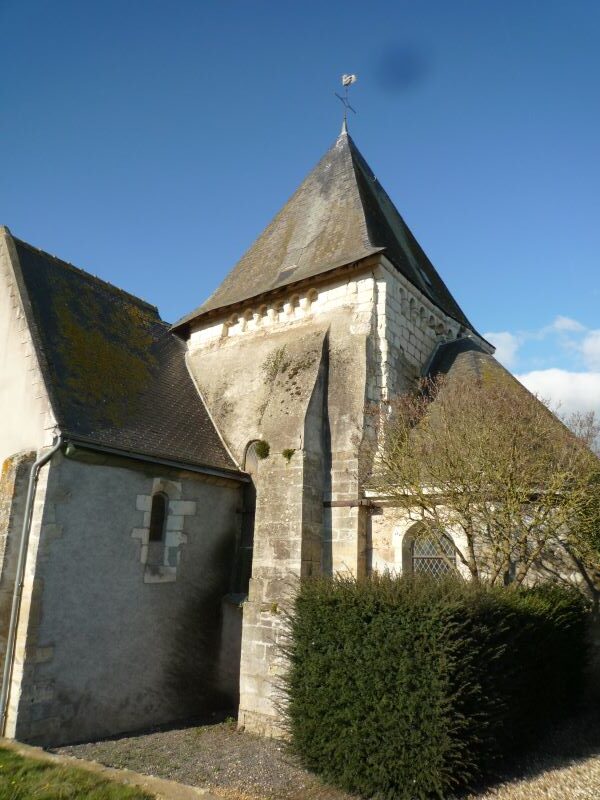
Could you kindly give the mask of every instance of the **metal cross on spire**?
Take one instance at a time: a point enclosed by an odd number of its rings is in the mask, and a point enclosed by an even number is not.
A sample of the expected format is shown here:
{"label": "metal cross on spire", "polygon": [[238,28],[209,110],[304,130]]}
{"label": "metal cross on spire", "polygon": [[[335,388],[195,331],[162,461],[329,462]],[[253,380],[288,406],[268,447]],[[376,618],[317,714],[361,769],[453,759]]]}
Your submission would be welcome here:
{"label": "metal cross on spire", "polygon": [[344,107],[344,116],[343,120],[342,133],[347,133],[347,112],[349,110],[356,114],[355,109],[350,104],[348,98],[348,93],[349,87],[357,81],[357,75],[353,74],[344,74],[341,79],[344,90],[344,95],[342,96],[336,92],[334,93],[336,96],[342,103]]}

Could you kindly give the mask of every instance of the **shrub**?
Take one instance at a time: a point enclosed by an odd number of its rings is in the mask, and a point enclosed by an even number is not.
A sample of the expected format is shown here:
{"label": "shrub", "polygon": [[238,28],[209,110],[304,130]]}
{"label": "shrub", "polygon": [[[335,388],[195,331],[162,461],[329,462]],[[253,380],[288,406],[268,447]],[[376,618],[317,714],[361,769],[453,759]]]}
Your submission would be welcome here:
{"label": "shrub", "polygon": [[289,640],[285,648],[290,665],[286,679],[287,716],[292,746],[305,766],[341,788],[377,798],[422,798],[445,795],[450,790],[467,786],[490,773],[499,760],[531,744],[544,727],[569,713],[576,703],[585,663],[586,610],[579,595],[563,589],[497,589],[451,579],[442,582],[382,575],[359,581],[343,578],[303,581],[289,617]]}
{"label": "shrub", "polygon": [[259,459],[264,460],[269,456],[270,452],[270,447],[269,443],[264,440],[257,440],[254,446],[256,455]]}

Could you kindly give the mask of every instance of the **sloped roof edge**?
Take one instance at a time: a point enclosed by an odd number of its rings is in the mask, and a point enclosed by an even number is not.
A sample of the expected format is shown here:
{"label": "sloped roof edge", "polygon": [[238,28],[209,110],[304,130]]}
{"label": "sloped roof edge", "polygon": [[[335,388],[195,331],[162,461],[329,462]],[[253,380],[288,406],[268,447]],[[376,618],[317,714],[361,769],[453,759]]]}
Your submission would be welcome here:
{"label": "sloped roof edge", "polygon": [[317,266],[312,269],[305,270],[302,275],[297,275],[289,281],[276,286],[267,291],[242,297],[234,302],[208,309],[201,314],[193,311],[183,317],[171,326],[171,330],[176,333],[195,320],[207,316],[213,316],[228,309],[233,309],[250,301],[258,302],[260,299],[276,295],[292,288],[304,286],[309,283],[314,283],[316,279],[326,280],[335,274],[348,268],[355,267],[360,269],[362,262],[375,255],[382,254],[385,248],[377,247],[370,247],[350,260],[344,259],[337,263],[332,264],[324,268]]}
{"label": "sloped roof edge", "polygon": [[19,293],[54,415],[62,432],[71,438],[149,458],[221,470],[233,475],[240,470],[226,449],[195,387],[185,364],[185,345],[160,318],[156,307],[13,236],[4,228]]}
{"label": "sloped roof edge", "polygon": [[175,323],[172,330],[178,330],[196,319],[297,283],[299,279],[328,273],[341,264],[351,264],[371,253],[383,252],[396,269],[444,313],[475,332],[473,327],[424,252],[347,132],[343,131],[332,146],[209,298],[201,305]]}

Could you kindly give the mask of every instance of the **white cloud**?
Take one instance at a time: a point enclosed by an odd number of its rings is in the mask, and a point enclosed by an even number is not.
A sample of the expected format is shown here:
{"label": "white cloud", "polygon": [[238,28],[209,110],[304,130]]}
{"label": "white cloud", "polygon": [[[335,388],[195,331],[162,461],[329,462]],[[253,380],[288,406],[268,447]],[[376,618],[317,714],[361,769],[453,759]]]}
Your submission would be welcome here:
{"label": "white cloud", "polygon": [[586,365],[593,370],[600,370],[600,330],[591,330],[586,335],[581,345],[581,349]]}
{"label": "white cloud", "polygon": [[550,329],[559,332],[582,332],[586,329],[581,323],[571,318],[565,316],[559,315],[554,320],[550,326]]}
{"label": "white cloud", "polygon": [[563,413],[595,411],[600,418],[600,371],[580,372],[573,372],[555,368],[541,370],[536,370],[516,376],[529,390],[536,394],[553,408],[559,407],[559,411]]}
{"label": "white cloud", "polygon": [[[600,371],[600,330],[589,330],[577,320],[563,315],[557,315],[551,323],[535,330],[520,330],[514,333],[508,331],[486,332],[483,336],[496,347],[496,358],[509,369],[514,368],[517,362],[523,367],[536,347],[547,363],[549,354],[544,357],[542,341],[546,343],[545,348],[552,347],[552,358],[559,349],[563,355],[569,354],[592,371]],[[543,363],[539,355],[531,365]]]}
{"label": "white cloud", "polygon": [[511,367],[515,361],[517,352],[521,344],[521,337],[504,330],[504,332],[488,332],[483,334],[484,338],[490,342],[496,349],[495,356],[497,360],[507,367]]}

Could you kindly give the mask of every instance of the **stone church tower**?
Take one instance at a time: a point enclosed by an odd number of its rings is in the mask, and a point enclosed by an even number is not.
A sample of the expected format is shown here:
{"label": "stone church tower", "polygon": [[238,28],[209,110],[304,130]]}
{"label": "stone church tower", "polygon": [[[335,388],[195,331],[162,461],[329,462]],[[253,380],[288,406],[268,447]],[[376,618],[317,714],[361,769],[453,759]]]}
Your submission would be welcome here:
{"label": "stone church tower", "polygon": [[163,321],[155,307],[19,239],[0,226],[0,733],[45,746],[94,739],[191,718],[212,701],[231,708],[239,701],[240,725],[268,736],[282,732],[277,683],[281,668],[282,614],[298,579],[317,574],[367,574],[371,570],[415,568],[414,529],[382,498],[368,497],[361,483],[364,438],[372,432],[368,408],[414,386],[418,376],[453,370],[460,381],[494,350],[477,334],[371,171],[344,127],[336,142],[210,298],[172,327]]}
{"label": "stone church tower", "polygon": [[[339,138],[215,292],[204,304],[178,322],[173,329],[187,341],[187,366],[217,428],[237,464],[252,475],[257,501],[247,495],[246,518],[255,518],[249,594],[244,604],[240,686],[240,724],[250,730],[271,735],[279,733],[276,683],[281,663],[277,644],[282,628],[280,606],[290,594],[292,578],[347,571],[360,576],[373,568],[398,566],[389,519],[373,516],[372,502],[365,497],[359,479],[360,442],[368,427],[366,408],[413,386],[444,343],[469,340],[479,350],[490,354],[494,349],[477,334],[363,158],[344,126]],[[242,532],[242,547],[250,550],[252,538]],[[243,574],[238,590],[246,591]]]}

